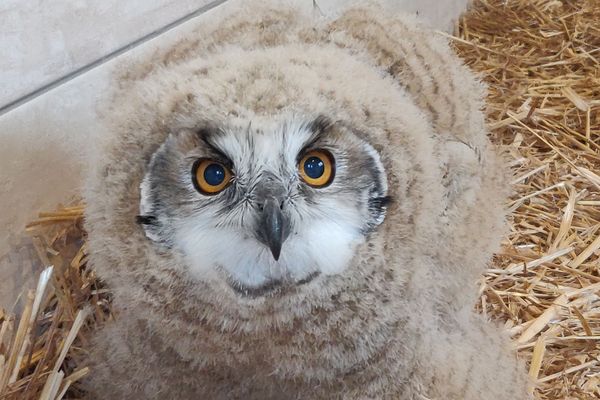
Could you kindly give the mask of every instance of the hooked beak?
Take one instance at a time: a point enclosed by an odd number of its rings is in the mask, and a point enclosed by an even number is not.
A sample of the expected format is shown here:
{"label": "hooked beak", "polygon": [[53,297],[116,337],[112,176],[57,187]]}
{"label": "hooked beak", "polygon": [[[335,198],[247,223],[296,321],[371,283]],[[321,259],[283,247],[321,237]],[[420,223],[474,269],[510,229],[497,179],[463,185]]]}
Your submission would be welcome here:
{"label": "hooked beak", "polygon": [[266,200],[262,208],[257,231],[257,238],[270,249],[275,260],[279,259],[283,242],[286,240],[289,234],[288,222],[282,212],[281,206],[277,198],[271,197]]}

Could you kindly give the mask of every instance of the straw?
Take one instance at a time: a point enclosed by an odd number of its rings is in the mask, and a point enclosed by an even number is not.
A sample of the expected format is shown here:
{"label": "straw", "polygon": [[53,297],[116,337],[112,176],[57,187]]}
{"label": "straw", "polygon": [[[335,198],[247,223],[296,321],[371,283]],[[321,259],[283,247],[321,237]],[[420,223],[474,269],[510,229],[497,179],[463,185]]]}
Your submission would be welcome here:
{"label": "straw", "polygon": [[510,202],[510,232],[494,262],[483,278],[479,309],[491,317],[505,322],[519,349],[519,356],[528,362],[529,374],[537,383],[534,394],[537,399],[600,399],[600,200],[600,15],[600,0],[583,0],[571,2],[551,0],[475,0],[469,12],[461,18],[451,41],[460,55],[471,68],[481,73],[489,88],[486,111],[492,140],[504,150],[514,171],[514,194]]}
{"label": "straw", "polygon": [[[94,273],[87,268],[86,235],[82,228],[83,206],[60,207],[54,212],[40,212],[40,219],[27,225],[27,232],[32,235],[31,252],[42,262],[51,262],[55,265],[42,271],[36,290],[28,290],[26,306],[21,314],[16,332],[14,328],[15,317],[4,311],[0,313],[2,324],[0,330],[0,399],[29,400],[56,400],[64,398],[84,398],[85,394],[78,385],[79,380],[91,372],[83,362],[91,333],[104,321],[110,317],[110,298],[108,293],[97,280]],[[96,312],[89,313],[93,306]]]}

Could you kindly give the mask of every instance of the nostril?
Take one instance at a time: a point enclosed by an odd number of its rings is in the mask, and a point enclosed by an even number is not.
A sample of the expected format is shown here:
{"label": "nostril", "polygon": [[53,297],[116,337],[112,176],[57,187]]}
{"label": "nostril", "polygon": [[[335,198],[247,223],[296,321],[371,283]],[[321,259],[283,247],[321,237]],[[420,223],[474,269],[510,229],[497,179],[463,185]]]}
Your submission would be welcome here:
{"label": "nostril", "polygon": [[267,208],[271,210],[279,206],[280,211],[284,208],[285,204],[285,199],[281,200],[278,199],[274,197],[271,197],[264,201],[258,202],[258,200],[255,204],[256,209],[261,212],[262,212]]}

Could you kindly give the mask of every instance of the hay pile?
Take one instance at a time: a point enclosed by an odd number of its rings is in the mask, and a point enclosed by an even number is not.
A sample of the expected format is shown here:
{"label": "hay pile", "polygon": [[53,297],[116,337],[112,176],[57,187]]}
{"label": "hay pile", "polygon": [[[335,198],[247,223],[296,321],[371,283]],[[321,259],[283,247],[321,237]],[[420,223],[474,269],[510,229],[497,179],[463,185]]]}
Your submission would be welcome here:
{"label": "hay pile", "polygon": [[481,311],[497,319],[506,321],[522,356],[529,361],[529,374],[539,383],[536,394],[539,399],[600,399],[600,101],[600,1],[514,0],[476,0],[471,11],[460,20],[454,43],[460,55],[473,69],[480,72],[489,86],[487,114],[493,139],[510,153],[515,174],[515,193],[509,206],[511,211],[511,231],[493,268],[489,269],[481,286]]}
{"label": "hay pile", "polygon": [[84,398],[76,383],[91,371],[79,361],[84,357],[89,344],[88,338],[96,326],[110,318],[110,298],[107,290],[101,287],[93,272],[87,268],[86,235],[82,228],[83,206],[61,207],[53,213],[40,213],[39,219],[27,225],[26,231],[31,237],[20,249],[23,256],[23,260],[39,259],[40,265],[53,266],[43,269],[36,289],[24,293],[24,309],[17,323],[14,316],[0,311],[0,400],[52,400],[64,398]]}
{"label": "hay pile", "polygon": [[[511,202],[511,231],[493,267],[487,271],[481,285],[480,311],[506,322],[522,357],[528,360],[530,374],[538,383],[535,394],[538,399],[600,399],[600,61],[600,0],[579,1],[537,0],[476,0],[471,11],[460,21],[453,39],[459,53],[473,69],[481,72],[490,86],[487,114],[493,139],[510,154],[515,174],[515,193]],[[26,228],[32,239],[32,248],[42,264],[55,266],[42,273],[37,290],[26,294],[25,308],[19,322],[4,312],[0,314],[0,400],[84,398],[76,382],[91,371],[79,361],[89,347],[89,336],[98,324],[111,318],[109,295],[86,265],[85,233],[81,227],[83,206],[61,207],[55,213],[44,213]]]}

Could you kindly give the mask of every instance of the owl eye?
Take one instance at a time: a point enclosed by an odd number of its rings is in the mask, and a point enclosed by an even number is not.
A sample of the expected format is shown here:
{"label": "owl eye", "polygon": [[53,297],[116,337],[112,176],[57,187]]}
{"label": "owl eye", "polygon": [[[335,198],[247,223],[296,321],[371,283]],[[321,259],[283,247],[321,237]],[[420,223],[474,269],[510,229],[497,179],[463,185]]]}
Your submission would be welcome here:
{"label": "owl eye", "polygon": [[195,188],[201,193],[207,195],[211,195],[219,193],[227,187],[231,181],[232,177],[231,171],[221,163],[210,159],[199,159],[194,164],[192,171],[192,178]]}
{"label": "owl eye", "polygon": [[313,187],[320,188],[327,186],[332,182],[335,174],[335,166],[333,157],[331,153],[325,150],[311,150],[302,157],[298,166],[300,175],[304,182]]}

